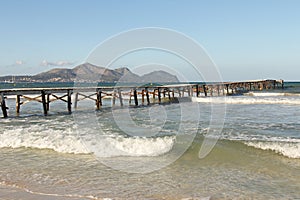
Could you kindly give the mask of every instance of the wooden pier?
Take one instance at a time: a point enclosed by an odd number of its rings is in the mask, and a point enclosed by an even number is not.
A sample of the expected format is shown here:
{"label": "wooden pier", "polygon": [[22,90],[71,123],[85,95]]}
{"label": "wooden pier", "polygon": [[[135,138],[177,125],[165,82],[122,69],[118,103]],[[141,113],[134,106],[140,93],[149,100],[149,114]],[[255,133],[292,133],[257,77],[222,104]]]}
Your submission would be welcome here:
{"label": "wooden pier", "polygon": [[72,113],[72,103],[75,110],[78,106],[78,103],[83,100],[91,100],[95,102],[95,109],[98,110],[103,106],[103,98],[112,98],[112,106],[116,105],[118,100],[118,105],[123,106],[125,101],[124,97],[128,97],[128,105],[135,105],[133,106],[145,105],[178,102],[179,98],[190,97],[231,95],[238,94],[248,91],[278,89],[283,88],[284,84],[283,80],[260,80],[258,81],[232,82],[204,84],[176,84],[157,86],[143,86],[135,87],[137,86],[97,87],[50,88],[26,88],[4,89],[0,89],[0,104],[3,115],[4,118],[8,117],[6,98],[9,96],[15,96],[16,100],[16,114],[19,115],[21,108],[21,106],[31,101],[35,101],[42,104],[43,115],[47,115],[50,108],[50,103],[58,100],[66,103],[67,112]]}
{"label": "wooden pier", "polygon": [[227,82],[217,83],[207,84],[203,84],[200,91],[204,93],[204,96],[210,96],[231,95],[237,95],[245,93],[251,91],[273,90],[276,89],[284,89],[284,80],[274,80],[269,79],[265,80],[254,80],[239,82]]}

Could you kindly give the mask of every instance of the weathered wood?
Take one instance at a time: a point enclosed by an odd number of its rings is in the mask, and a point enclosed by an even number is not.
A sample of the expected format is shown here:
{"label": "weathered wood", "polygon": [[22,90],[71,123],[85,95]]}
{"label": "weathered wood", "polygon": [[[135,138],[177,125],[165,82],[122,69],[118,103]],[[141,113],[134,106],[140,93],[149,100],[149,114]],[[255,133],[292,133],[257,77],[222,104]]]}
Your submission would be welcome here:
{"label": "weathered wood", "polygon": [[102,104],[102,94],[101,90],[97,90],[97,96],[96,105],[96,109],[99,110],[101,108]]}
{"label": "weathered wood", "polygon": [[50,94],[47,94],[47,111],[49,111],[50,107]]}
{"label": "weathered wood", "polygon": [[6,106],[5,98],[3,94],[1,94],[0,98],[2,113],[3,113],[3,117],[6,118],[8,117],[7,110],[8,108]]}
{"label": "weathered wood", "polygon": [[42,100],[40,99],[41,97],[41,95],[38,96],[33,98],[32,97],[28,97],[24,95],[21,96],[28,101],[36,101],[42,103]]}
{"label": "weathered wood", "polygon": [[160,88],[157,89],[158,93],[158,102],[161,103],[161,93]]}
{"label": "weathered wood", "polygon": [[72,110],[72,91],[70,90],[68,90],[67,99],[67,106],[69,114],[71,114]]}
{"label": "weathered wood", "polygon": [[142,104],[144,104],[144,102],[145,90],[143,89],[141,93],[142,97]]}
{"label": "weathered wood", "polygon": [[79,93],[78,92],[75,93],[74,103],[74,107],[76,110],[78,101]]}
{"label": "weathered wood", "polygon": [[118,89],[118,93],[120,104],[120,106],[123,106],[123,101],[122,94],[120,89]]}
{"label": "weathered wood", "polygon": [[134,101],[136,106],[138,106],[138,102],[137,91],[138,90],[134,89]]}
{"label": "weathered wood", "polygon": [[169,102],[171,99],[171,97],[170,90],[168,90],[168,96]]}
{"label": "weathered wood", "polygon": [[224,85],[226,86],[226,90],[228,96],[229,94],[229,84]]}
{"label": "weathered wood", "polygon": [[21,103],[20,98],[21,100],[21,95],[17,95],[16,98],[16,113],[19,114],[20,110]]}
{"label": "weathered wood", "polygon": [[130,91],[129,104],[131,104],[132,94],[133,90]]}
{"label": "weathered wood", "polygon": [[45,117],[47,114],[47,105],[46,98],[46,94],[44,90],[42,90],[41,92],[42,102],[43,110]]}
{"label": "weathered wood", "polygon": [[204,95],[207,96],[207,94],[206,85],[203,85],[203,87]]}
{"label": "weathered wood", "polygon": [[188,86],[187,88],[188,96],[191,97],[191,88]]}
{"label": "weathered wood", "polygon": [[195,87],[196,95],[196,97],[199,97],[199,86],[197,84]]}
{"label": "weathered wood", "polygon": [[113,91],[112,105],[114,106],[116,101],[116,90]]}
{"label": "weathered wood", "polygon": [[146,90],[146,93],[147,105],[150,105],[150,101],[148,88],[144,89]]}
{"label": "weathered wood", "polygon": [[[233,82],[203,84],[188,84],[166,85],[159,86],[135,87],[137,86],[132,87],[128,86],[124,87],[100,87],[78,88],[38,88],[4,89],[0,89],[0,102],[3,115],[7,117],[7,110],[4,96],[12,95],[16,95],[16,109],[17,115],[20,111],[20,107],[26,103],[32,101],[36,101],[42,103],[44,115],[48,114],[50,102],[60,100],[67,103],[68,111],[71,113],[72,95],[74,90],[75,98],[74,107],[77,108],[78,101],[88,99],[95,102],[98,110],[102,105],[102,98],[108,97],[112,97],[114,106],[117,97],[119,98],[121,107],[123,104],[123,95],[129,95],[129,104],[133,95],[134,99],[134,104],[138,106],[138,97],[142,97],[142,103],[145,104],[145,95],[149,106],[150,102],[149,95],[153,95],[153,99],[158,98],[158,103],[162,103],[162,100],[172,102],[171,93],[173,97],[198,96],[203,92],[205,96],[212,95],[210,96],[223,95],[228,95],[253,90],[284,88],[284,80],[261,80],[257,81]],[[168,98],[162,99],[162,95],[164,97],[168,96]],[[38,95],[34,97],[28,95]]]}

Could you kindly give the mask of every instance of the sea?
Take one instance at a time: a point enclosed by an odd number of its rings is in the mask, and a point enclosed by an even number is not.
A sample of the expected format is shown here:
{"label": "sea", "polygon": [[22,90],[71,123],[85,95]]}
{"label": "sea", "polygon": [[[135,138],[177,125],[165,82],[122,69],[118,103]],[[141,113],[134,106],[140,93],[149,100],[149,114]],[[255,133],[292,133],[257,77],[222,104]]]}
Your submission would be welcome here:
{"label": "sea", "polygon": [[[284,89],[248,92],[241,95],[222,97],[193,97],[191,101],[184,101],[177,103],[135,107],[127,105],[111,107],[111,99],[105,99],[100,110],[95,111],[95,102],[87,100],[78,102],[78,108],[69,115],[66,111],[66,104],[61,101],[51,103],[48,117],[42,114],[42,107],[40,103],[32,102],[22,105],[20,115],[15,115],[15,98],[7,97],[8,118],[0,118],[0,200],[35,200],[124,199],[176,199],[180,200],[247,199],[300,199],[300,82],[286,82]],[[41,87],[72,87],[72,84],[23,84],[1,83],[0,88]],[[204,145],[213,147],[203,156],[198,156]],[[215,110],[222,111],[217,118],[213,116]],[[216,134],[209,134],[215,130]]]}

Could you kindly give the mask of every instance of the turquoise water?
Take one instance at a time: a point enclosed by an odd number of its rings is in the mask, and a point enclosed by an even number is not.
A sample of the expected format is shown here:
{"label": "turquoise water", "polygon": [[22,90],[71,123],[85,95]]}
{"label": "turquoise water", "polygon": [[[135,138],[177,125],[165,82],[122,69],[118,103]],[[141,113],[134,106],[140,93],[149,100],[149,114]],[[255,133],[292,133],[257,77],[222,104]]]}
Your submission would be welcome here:
{"label": "turquoise water", "polygon": [[[41,115],[41,104],[32,103],[22,106],[21,116],[0,119],[0,199],[21,199],[17,197],[22,195],[22,199],[99,199],[103,198],[118,199],[300,199],[300,93],[298,93],[298,83],[288,83],[287,89],[267,92],[254,92],[240,96],[226,97],[225,123],[219,139],[211,152],[204,159],[199,159],[198,154],[204,138],[209,131],[212,105],[219,105],[222,99],[218,98],[194,98],[192,102],[185,102],[180,104],[158,105],[147,107],[116,109],[109,109],[110,99],[104,100],[107,107],[95,112],[93,101],[80,101],[79,108],[70,116],[61,111],[66,107],[65,103],[56,102],[55,106],[51,107],[49,117]],[[14,115],[15,99],[8,99],[10,116]],[[145,174],[145,169],[156,169]],[[182,150],[183,156],[175,157]],[[116,115],[120,116],[125,115],[120,121]],[[129,130],[139,130],[133,134]],[[183,108],[187,118],[183,117]],[[169,160],[173,161],[164,165]]]}

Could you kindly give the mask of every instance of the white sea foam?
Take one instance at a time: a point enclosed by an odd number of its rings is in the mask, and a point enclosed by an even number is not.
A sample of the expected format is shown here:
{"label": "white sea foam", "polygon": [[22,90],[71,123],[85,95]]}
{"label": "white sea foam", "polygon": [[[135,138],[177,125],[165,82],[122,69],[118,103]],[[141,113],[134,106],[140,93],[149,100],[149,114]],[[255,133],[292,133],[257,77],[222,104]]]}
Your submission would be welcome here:
{"label": "white sea foam", "polygon": [[292,158],[300,158],[300,139],[298,138],[294,138],[275,136],[258,134],[256,135],[243,134],[243,133],[234,134],[234,132],[230,132],[223,135],[223,139],[233,141],[240,141],[248,146],[264,150],[270,150],[287,157]]}
{"label": "white sea foam", "polygon": [[101,157],[106,157],[129,156],[158,156],[169,152],[172,148],[175,142],[175,137],[170,137],[152,138],[134,137],[126,138],[122,136],[114,137],[109,137],[105,136],[91,141],[86,141],[85,144],[96,156]]}
{"label": "white sea foam", "polygon": [[296,105],[300,105],[300,98],[279,97],[278,98],[270,97],[262,97],[244,96],[235,96],[231,97],[225,97],[227,98],[221,97],[199,97],[201,98],[196,97],[192,97],[192,101],[194,102],[209,103],[217,103],[236,104],[279,104]]}
{"label": "white sea foam", "polygon": [[266,150],[270,150],[285,156],[291,158],[300,158],[300,142],[288,142],[270,141],[248,141],[250,142],[245,142],[246,145],[259,149]]}
{"label": "white sea foam", "polygon": [[80,141],[76,135],[72,134],[70,129],[64,130],[55,130],[53,129],[39,130],[42,129],[33,125],[29,128],[21,128],[6,130],[0,135],[0,147],[2,148],[6,147],[15,148],[25,147],[28,148],[51,149],[58,152],[65,153],[73,153],[77,154],[84,153],[90,153]]}
{"label": "white sea foam", "polygon": [[277,92],[248,92],[250,93],[246,93],[243,95],[250,96],[256,96],[265,97],[270,96],[268,97],[288,96],[300,96],[300,94],[296,93],[291,93],[279,92],[275,93]]}
{"label": "white sea foam", "polygon": [[[126,138],[122,136],[109,136],[101,137],[101,140],[90,140],[87,142],[83,139],[77,136],[73,129],[57,130],[50,128],[45,129],[41,126],[33,125],[29,128],[17,128],[9,130],[5,130],[0,136],[0,148],[6,148],[4,147],[15,148],[25,147],[27,148],[50,149],[62,153],[87,154],[93,153],[101,157],[124,156],[159,156],[171,150],[175,141],[175,137],[148,138],[138,137],[134,137]],[[92,136],[89,138],[93,138],[93,133],[88,133]]]}

